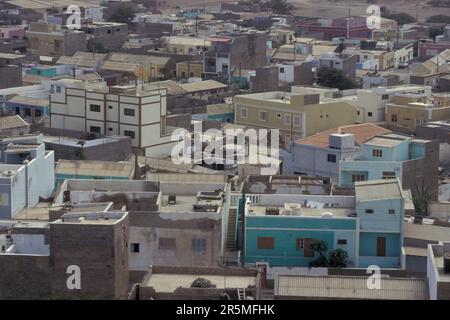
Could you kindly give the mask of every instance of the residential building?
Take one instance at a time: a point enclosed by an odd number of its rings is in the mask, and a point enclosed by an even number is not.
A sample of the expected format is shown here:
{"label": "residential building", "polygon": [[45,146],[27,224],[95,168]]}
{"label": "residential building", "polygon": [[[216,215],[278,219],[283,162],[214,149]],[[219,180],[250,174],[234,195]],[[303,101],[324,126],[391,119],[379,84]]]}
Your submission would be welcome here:
{"label": "residential building", "polygon": [[428,296],[426,280],[422,278],[397,277],[387,274],[387,278],[383,278],[383,284],[380,289],[374,290],[367,287],[367,276],[357,275],[346,275],[321,275],[317,276],[307,275],[279,275],[276,279],[274,296],[275,300],[325,299],[330,300],[354,299],[375,300],[426,300]]}
{"label": "residential building", "polygon": [[[12,231],[12,242],[4,253],[0,253],[0,265],[5,272],[0,275],[0,284],[2,288],[0,295],[0,299],[126,299],[128,291],[128,212],[112,212],[93,212],[69,213],[52,222],[19,222],[14,225]],[[79,288],[71,278],[77,273],[80,278]],[[74,287],[69,287],[67,283],[72,283]]]}
{"label": "residential building", "polygon": [[206,78],[212,78],[217,77],[230,80],[234,70],[239,68],[244,69],[253,69],[267,65],[266,52],[266,44],[267,34],[264,32],[258,32],[254,33],[246,33],[229,36],[212,36],[207,39],[211,44],[210,49],[204,53],[203,61],[204,69],[204,74]]}
{"label": "residential building", "polygon": [[15,54],[5,53],[0,53],[0,89],[15,87],[18,87],[22,85],[22,64],[27,61],[26,55]]}
{"label": "residential building", "polygon": [[418,196],[422,192],[426,191],[432,199],[437,199],[438,193],[438,173],[439,151],[439,141],[417,139],[392,133],[388,133],[382,135],[376,136],[362,144],[360,157],[353,159],[344,159],[339,162],[339,186],[352,186],[359,181],[368,181],[376,179],[380,179],[399,178],[404,189],[410,189],[414,196]]}
{"label": "residential building", "polygon": [[311,85],[315,82],[315,77],[312,69],[313,67],[312,62],[308,62],[295,62],[282,64],[278,64],[279,72],[279,81],[284,85]]}
{"label": "residential building", "polygon": [[[264,276],[262,270],[245,268],[231,267],[224,268],[218,267],[212,267],[160,266],[150,266],[141,282],[134,287],[130,296],[130,300],[195,300],[199,299],[214,300],[222,300],[225,295],[230,299],[235,300],[243,300],[248,299],[259,300],[261,297],[261,292],[264,281]],[[199,279],[203,279],[199,281],[209,281],[213,286],[206,290],[193,287],[193,283]],[[242,291],[242,296],[239,296],[239,291]]]}
{"label": "residential building", "polygon": [[201,61],[186,61],[184,62],[180,62],[176,64],[176,77],[179,78],[183,79],[192,78],[202,78],[203,74],[203,62]]}
{"label": "residential building", "polygon": [[169,36],[162,39],[163,45],[163,49],[168,50],[166,51],[170,53],[181,54],[187,54],[196,55],[201,54],[206,51],[211,47],[211,42],[206,39],[195,37],[170,36]]}
{"label": "residential building", "polygon": [[351,55],[341,54],[333,52],[326,53],[322,53],[318,61],[318,67],[325,67],[332,68],[340,70],[348,77],[353,80],[356,78],[356,72],[358,59],[358,55]]}
{"label": "residential building", "polygon": [[369,123],[344,126],[324,131],[296,141],[293,144],[292,152],[283,155],[283,174],[291,174],[313,176],[323,176],[330,177],[334,183],[338,183],[339,173],[339,164],[341,160],[357,158],[361,152],[361,145],[366,141],[378,135],[390,132],[389,130]]}
{"label": "residential building", "polygon": [[[328,19],[310,18],[304,19],[297,24],[297,32],[302,35],[315,34],[320,34],[322,39],[326,40],[330,40],[337,37],[358,38],[372,38],[373,31],[367,27],[367,22],[365,17],[342,17],[344,18]],[[380,28],[377,32],[392,30],[396,30],[397,26],[396,22],[392,20],[384,18],[380,18]]]}
{"label": "residential building", "polygon": [[[128,67],[133,67],[133,72],[135,77],[134,80],[148,81],[165,79],[169,79],[176,76],[176,65],[172,58],[168,57],[149,55],[143,55],[123,53],[118,53],[116,52],[111,55],[101,68],[102,70],[115,71],[119,72],[122,70],[125,72],[129,72]],[[114,69],[113,66],[117,66]]]}
{"label": "residential building", "polygon": [[386,105],[386,123],[389,128],[396,131],[400,131],[408,133],[414,133],[417,126],[432,121],[445,120],[450,118],[450,93],[434,93],[430,100],[425,94],[413,95],[409,94],[405,95],[398,93],[394,96],[393,102]]}
{"label": "residential building", "polygon": [[85,51],[87,48],[87,37],[85,33],[81,31],[63,29],[59,26],[41,22],[34,23],[31,23],[28,30],[26,31],[26,35],[29,40],[30,46],[30,53],[45,56],[54,56],[58,57],[63,56],[70,56],[79,51]]}
{"label": "residential building", "polygon": [[134,163],[130,162],[95,161],[83,160],[67,160],[61,159],[56,163],[55,172],[55,184],[57,185],[68,179],[87,179],[110,180],[132,180],[134,177]]}
{"label": "residential building", "polygon": [[347,102],[343,101],[319,102],[319,94],[298,94],[276,91],[242,95],[238,95],[233,98],[235,106],[235,123],[239,125],[244,125],[257,128],[280,129],[280,136],[286,141],[297,140],[314,134],[319,132],[340,126],[353,124],[356,122],[357,112],[355,108]]}
{"label": "residential building", "polygon": [[9,136],[11,137],[24,135],[29,134],[30,129],[30,125],[22,119],[19,115],[14,115],[16,116],[10,116],[0,117],[0,135],[3,136]]}
{"label": "residential building", "polygon": [[450,300],[450,242],[442,242],[438,244],[428,244],[427,261],[427,278],[429,285],[429,294],[430,300]]}
{"label": "residential building", "polygon": [[102,52],[112,50],[117,50],[121,48],[124,43],[127,39],[128,35],[128,24],[124,23],[104,22],[93,22],[83,26],[83,30],[87,35],[87,49],[90,51],[100,51]]}
{"label": "residential building", "polygon": [[[314,240],[323,240],[326,244],[328,253],[338,248],[348,252],[348,267],[365,268],[371,265],[377,265],[383,268],[401,268],[401,248],[403,244],[403,223],[406,197],[409,192],[403,190],[398,179],[359,182],[355,186],[356,196],[347,195],[315,194],[313,188],[306,192],[294,194],[295,185],[290,184],[289,189],[280,188],[271,194],[262,190],[247,194],[245,203],[240,197],[237,213],[238,218],[241,210],[245,210],[244,239],[243,255],[246,266],[264,266],[275,269],[285,267],[306,267],[319,256],[310,248]],[[278,180],[284,180],[281,176]]]}
{"label": "residential building", "polygon": [[34,207],[40,200],[40,198],[47,199],[51,196],[54,184],[54,155],[53,151],[46,151],[42,135],[23,135],[23,136],[3,138],[0,142],[1,160],[0,168],[1,176],[0,197],[1,195],[0,218],[5,219],[13,219],[21,210]]}
{"label": "residential building", "polygon": [[369,89],[357,90],[356,104],[359,111],[358,122],[365,123],[367,122],[376,123],[385,121],[386,104],[393,102],[395,95],[402,95],[404,99],[408,99],[411,101],[420,97],[431,97],[431,87],[418,85],[399,85],[401,86],[387,87],[381,87]]}
{"label": "residential building", "polygon": [[150,88],[147,92],[144,87],[121,86],[109,87],[102,85],[96,85],[96,87],[69,87],[59,93],[53,93],[50,97],[51,116],[50,121],[51,128],[98,133],[108,136],[119,135],[130,137],[132,146],[141,149],[147,155],[170,155],[171,147],[175,144],[171,140],[171,129],[166,126],[167,106],[166,107],[167,96],[166,89]]}
{"label": "residential building", "polygon": [[226,183],[223,176],[201,179],[192,176],[193,174],[178,174],[171,182],[162,177],[159,181],[117,180],[65,180],[59,187],[55,196],[55,205],[61,205],[65,203],[78,204],[113,202],[113,209],[124,208],[129,212],[129,264],[130,276],[135,279],[148,269],[150,265],[199,266],[218,266],[222,260],[222,251],[224,240],[222,220],[228,211],[229,203],[226,193]]}

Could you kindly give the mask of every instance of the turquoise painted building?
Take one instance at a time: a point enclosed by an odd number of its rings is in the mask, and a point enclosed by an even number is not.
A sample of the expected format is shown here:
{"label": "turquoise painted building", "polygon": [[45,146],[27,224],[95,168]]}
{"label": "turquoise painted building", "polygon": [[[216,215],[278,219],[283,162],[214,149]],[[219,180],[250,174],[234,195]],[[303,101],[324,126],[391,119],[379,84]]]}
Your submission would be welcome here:
{"label": "turquoise painted building", "polygon": [[254,206],[248,200],[245,209],[245,229],[244,260],[246,265],[254,265],[258,263],[266,263],[274,267],[308,267],[310,262],[317,258],[317,254],[311,250],[310,243],[315,240],[322,240],[327,244],[328,252],[338,248],[345,250],[349,258],[349,267],[357,267],[362,268],[372,265],[377,265],[382,268],[399,268],[401,264],[401,249],[403,240],[403,222],[405,202],[404,192],[398,179],[389,179],[364,182],[357,182],[356,187],[355,208],[339,208],[335,207],[319,208],[298,208],[291,210],[292,204],[286,204],[282,208]]}
{"label": "turquoise painted building", "polygon": [[407,161],[424,158],[426,146],[422,141],[415,140],[409,137],[392,134],[385,134],[387,135],[377,136],[364,143],[361,148],[361,155],[358,159],[350,160],[341,160],[339,164],[339,186],[353,186],[355,182],[397,177],[402,181],[404,173],[404,165]]}

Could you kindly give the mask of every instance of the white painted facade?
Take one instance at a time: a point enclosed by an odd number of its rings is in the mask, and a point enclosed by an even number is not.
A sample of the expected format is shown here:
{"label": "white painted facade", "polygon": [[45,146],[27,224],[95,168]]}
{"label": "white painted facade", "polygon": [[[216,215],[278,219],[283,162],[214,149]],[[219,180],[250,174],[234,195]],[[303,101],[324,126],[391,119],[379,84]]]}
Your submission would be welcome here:
{"label": "white painted facade", "polygon": [[131,138],[132,146],[144,149],[145,155],[155,157],[170,156],[171,150],[175,143],[171,141],[171,135],[165,125],[165,118],[167,114],[167,98],[165,89],[141,92],[135,94],[110,92],[104,87],[99,90],[88,90],[80,88],[66,88],[60,93],[52,94],[50,99],[51,113],[51,127],[53,128],[100,133],[107,136],[112,136],[116,135],[127,136]]}

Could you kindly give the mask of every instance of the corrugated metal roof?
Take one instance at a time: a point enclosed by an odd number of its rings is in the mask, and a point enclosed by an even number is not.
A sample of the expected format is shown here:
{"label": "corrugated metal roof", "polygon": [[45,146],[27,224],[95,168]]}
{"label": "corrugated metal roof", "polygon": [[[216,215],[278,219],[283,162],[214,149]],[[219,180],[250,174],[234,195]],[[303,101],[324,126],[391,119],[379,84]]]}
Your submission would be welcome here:
{"label": "corrugated metal roof", "polygon": [[336,276],[284,276],[282,275],[277,277],[277,282],[275,290],[275,295],[287,297],[319,298],[350,299],[381,299],[404,300],[422,300],[427,298],[425,280],[412,278],[381,278],[381,289],[368,289],[367,282],[368,277]]}
{"label": "corrugated metal roof", "polygon": [[396,179],[385,179],[364,181],[355,183],[355,192],[357,201],[369,201],[387,199],[397,199],[403,196],[401,187],[400,186],[398,178]]}

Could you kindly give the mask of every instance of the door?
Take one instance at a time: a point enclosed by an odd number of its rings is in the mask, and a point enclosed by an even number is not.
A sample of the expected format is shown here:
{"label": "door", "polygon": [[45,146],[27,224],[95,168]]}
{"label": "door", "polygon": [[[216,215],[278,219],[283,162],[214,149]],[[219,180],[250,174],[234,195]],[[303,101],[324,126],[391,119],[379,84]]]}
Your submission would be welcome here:
{"label": "door", "polygon": [[385,237],[377,237],[377,256],[386,256],[386,241]]}
{"label": "door", "polygon": [[314,252],[311,248],[311,244],[313,241],[314,240],[310,238],[306,238],[305,240],[304,238],[304,257],[314,257]]}

